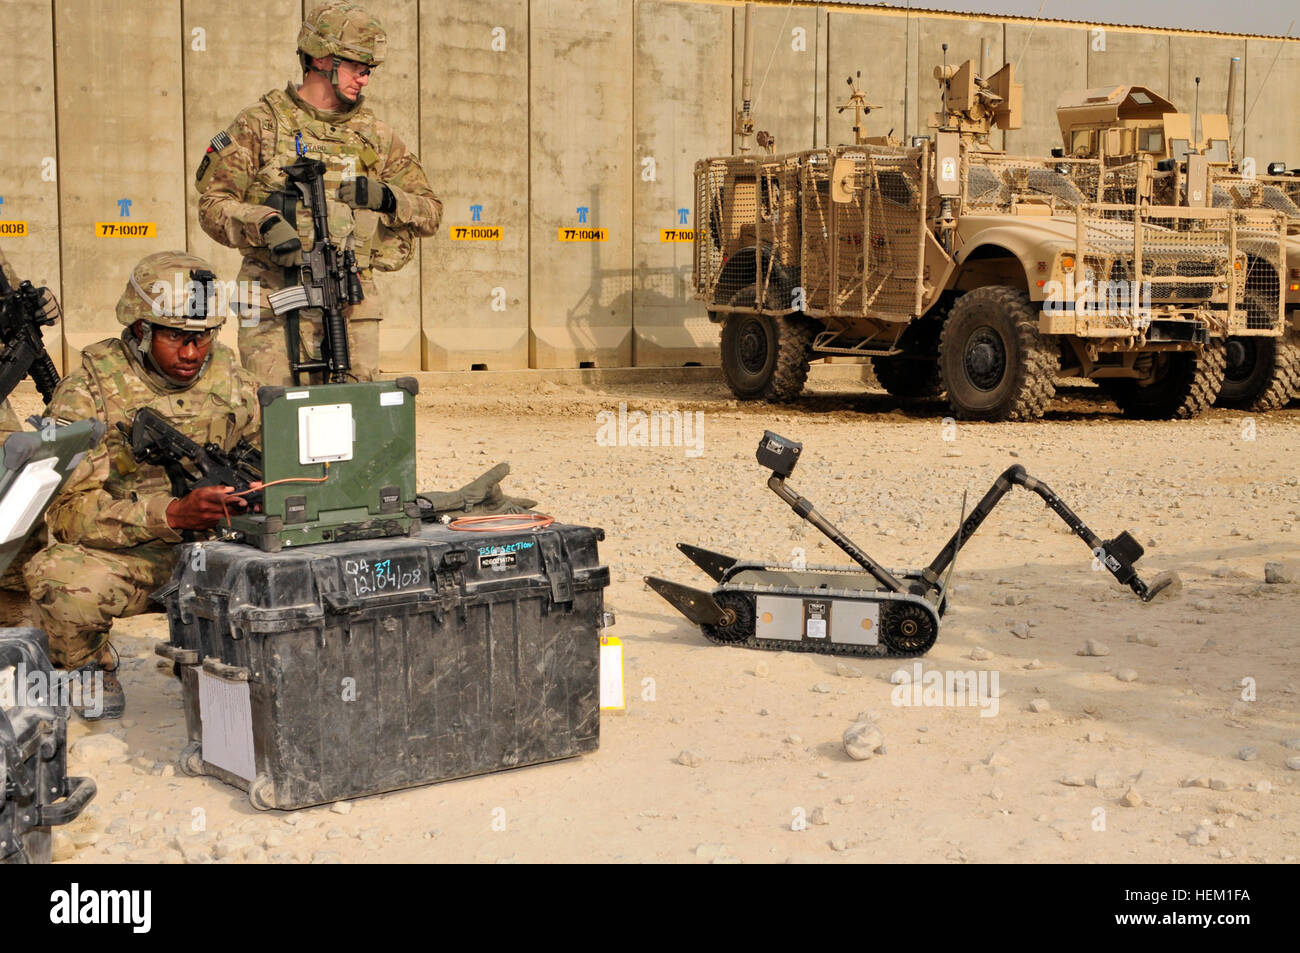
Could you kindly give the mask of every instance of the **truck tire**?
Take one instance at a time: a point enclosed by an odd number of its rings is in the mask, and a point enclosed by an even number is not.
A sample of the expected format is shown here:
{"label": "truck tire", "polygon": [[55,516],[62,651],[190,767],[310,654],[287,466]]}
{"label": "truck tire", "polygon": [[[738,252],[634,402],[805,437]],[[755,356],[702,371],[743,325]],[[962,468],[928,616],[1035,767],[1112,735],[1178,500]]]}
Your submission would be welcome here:
{"label": "truck tire", "polygon": [[933,399],[941,396],[945,390],[937,358],[909,358],[901,356],[872,358],[872,368],[878,382],[891,396],[905,400]]}
{"label": "truck tire", "polygon": [[1027,420],[1040,418],[1055,395],[1055,374],[1059,365],[1059,351],[1053,341],[1039,334],[1037,312],[1025,291],[1009,286],[990,286],[972,290],[958,298],[943,328],[940,343],[939,369],[953,414],[960,419],[991,420]]}
{"label": "truck tire", "polygon": [[[809,372],[811,344],[814,336],[813,322],[798,314],[775,316],[763,314],[733,313],[725,317],[721,333],[721,364],[724,376],[734,395],[741,400],[763,400],[775,403],[794,401],[803,390]],[[751,285],[734,295],[730,305],[737,307],[753,307],[757,288]]]}
{"label": "truck tire", "polygon": [[1217,406],[1260,412],[1280,409],[1300,394],[1300,332],[1289,328],[1281,338],[1241,337],[1229,338],[1226,345],[1226,360],[1225,379],[1217,401]]}
{"label": "truck tire", "polygon": [[1135,380],[1123,379],[1110,381],[1106,389],[1125,416],[1136,419],[1152,420],[1167,419],[1190,419],[1212,406],[1223,384],[1226,365],[1226,348],[1221,344],[1212,344],[1199,353],[1181,352],[1168,352],[1155,355],[1158,365],[1154,379],[1144,384]]}

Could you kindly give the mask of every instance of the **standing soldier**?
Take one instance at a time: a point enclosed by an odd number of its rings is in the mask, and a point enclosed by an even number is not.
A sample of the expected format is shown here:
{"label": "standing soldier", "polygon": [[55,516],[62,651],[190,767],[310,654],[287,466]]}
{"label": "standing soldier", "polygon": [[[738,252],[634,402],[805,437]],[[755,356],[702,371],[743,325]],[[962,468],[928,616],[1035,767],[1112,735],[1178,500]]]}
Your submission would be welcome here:
{"label": "standing soldier", "polygon": [[[299,33],[298,47],[304,82],[269,92],[214,137],[197,171],[200,224],[211,238],[244,253],[239,279],[262,289],[256,299],[242,302],[245,311],[238,337],[241,360],[263,384],[290,384],[285,322],[271,313],[266,295],[296,282],[293,270],[312,241],[312,220],[299,200],[294,223],[264,204],[271,194],[287,189],[283,169],[301,154],[325,162],[332,241],[354,246],[365,301],[345,309],[353,374],[359,379],[372,379],[379,366],[378,322],[382,312],[372,270],[397,271],[413,258],[416,238],[435,235],[443,205],[434,194],[419,163],[395,132],[363,104],[362,91],[385,55],[386,35],[378,21],[353,2],[328,2],[307,16]],[[319,311],[308,311],[301,322],[303,349],[318,347],[322,331]]]}
{"label": "standing soldier", "polygon": [[258,441],[259,408],[255,380],[214,337],[227,314],[215,292],[215,278],[206,262],[182,252],[159,252],[136,264],[115,309],[123,334],[83,349],[81,367],[64,378],[51,400],[48,414],[62,420],[99,419],[107,425],[105,440],[87,454],[45,513],[53,543],[26,563],[25,574],[39,626],[49,634],[50,659],[58,668],[103,674],[103,695],[77,707],[88,717],[102,706],[102,718],[120,717],[126,702],[107,644],[114,619],[149,611],[149,594],[169,581],[182,530],[212,530],[228,511],[236,514],[246,508],[242,497],[229,497],[230,487],[201,487],[178,499],[162,466],[138,463],[117,423],[130,427],[137,410],[151,407],[191,440],[229,450],[242,438]]}

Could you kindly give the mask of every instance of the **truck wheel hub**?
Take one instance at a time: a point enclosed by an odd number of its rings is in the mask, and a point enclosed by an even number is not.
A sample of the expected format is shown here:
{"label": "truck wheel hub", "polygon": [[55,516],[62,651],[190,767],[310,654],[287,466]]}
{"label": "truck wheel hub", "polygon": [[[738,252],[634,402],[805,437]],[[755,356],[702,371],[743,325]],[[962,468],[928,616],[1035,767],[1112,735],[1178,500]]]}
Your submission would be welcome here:
{"label": "truck wheel hub", "polygon": [[739,353],[741,364],[747,372],[756,374],[762,371],[766,363],[768,351],[768,345],[767,336],[760,322],[756,321],[750,321],[746,325],[740,338],[739,347]]}
{"label": "truck wheel hub", "polygon": [[1226,377],[1230,380],[1243,380],[1249,375],[1250,369],[1249,365],[1252,354],[1254,341],[1249,346],[1240,339],[1228,339],[1226,346]]}
{"label": "truck wheel hub", "polygon": [[1006,366],[1006,354],[1001,338],[990,328],[985,327],[977,330],[970,338],[965,349],[964,364],[967,375],[972,384],[983,390],[991,390],[997,387],[1004,375]]}

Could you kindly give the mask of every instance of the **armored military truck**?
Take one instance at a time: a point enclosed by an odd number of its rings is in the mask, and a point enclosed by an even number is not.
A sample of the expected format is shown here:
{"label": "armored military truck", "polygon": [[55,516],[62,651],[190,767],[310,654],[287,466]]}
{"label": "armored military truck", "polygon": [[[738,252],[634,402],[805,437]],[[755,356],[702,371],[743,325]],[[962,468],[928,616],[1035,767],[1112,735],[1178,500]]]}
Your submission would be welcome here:
{"label": "armored military truck", "polygon": [[[1198,208],[1271,210],[1285,217],[1284,262],[1271,261],[1272,246],[1260,249],[1246,242],[1246,327],[1228,336],[1225,343],[1225,379],[1217,399],[1219,405],[1264,412],[1284,405],[1300,393],[1300,235],[1300,176],[1287,174],[1281,163],[1270,163],[1267,175],[1256,175],[1252,161],[1238,162],[1230,135],[1236,60],[1229,76],[1228,113],[1189,116],[1151,90],[1140,86],[1117,86],[1066,93],[1058,104],[1057,113],[1064,143],[1057,155],[1098,159],[1107,171],[1111,201],[1142,202]],[[1271,305],[1280,285],[1283,311],[1276,315]]]}
{"label": "armored military truck", "polygon": [[1187,418],[1211,405],[1224,382],[1226,338],[1246,330],[1253,312],[1281,321],[1280,290],[1252,286],[1251,260],[1267,261],[1280,275],[1284,220],[1274,210],[1197,208],[1153,204],[1125,194],[1117,164],[1099,157],[1011,157],[989,144],[991,130],[1019,128],[1022,90],[1008,64],[986,80],[970,62],[936,68],[942,108],[931,120],[932,134],[905,145],[865,138],[859,119],[854,144],[779,154],[763,132],[756,137],[765,152],[750,154],[747,140],[754,127],[746,114],[737,119],[741,153],[697,162],[693,287],[712,320],[721,324],[721,364],[729,387],[738,398],[788,402],[801,394],[811,361],[829,356],[868,357],[883,388],[902,399],[946,394],[954,416],[965,419],[1022,420],[1042,416],[1053,397],[1058,376],[1101,381],[1127,415],[1145,418]]}

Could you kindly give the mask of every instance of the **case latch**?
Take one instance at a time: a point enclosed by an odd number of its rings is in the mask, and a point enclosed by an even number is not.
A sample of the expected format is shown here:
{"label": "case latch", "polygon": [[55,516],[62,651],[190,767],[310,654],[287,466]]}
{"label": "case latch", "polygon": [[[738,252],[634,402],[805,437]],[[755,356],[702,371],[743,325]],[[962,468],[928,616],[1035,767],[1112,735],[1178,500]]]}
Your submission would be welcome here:
{"label": "case latch", "polygon": [[558,535],[549,534],[538,536],[538,547],[541,553],[545,572],[551,587],[551,595],[553,603],[570,603],[574,600],[573,579],[571,568],[566,558],[562,541]]}

